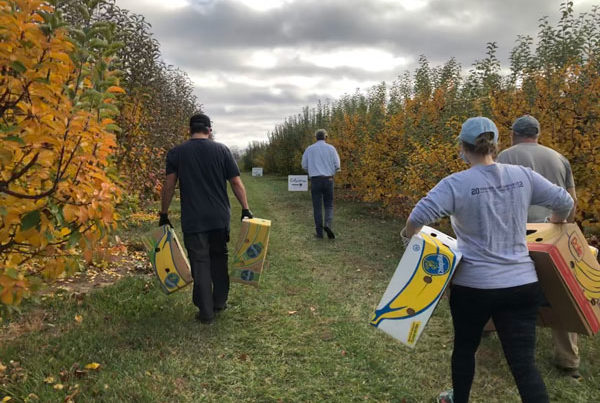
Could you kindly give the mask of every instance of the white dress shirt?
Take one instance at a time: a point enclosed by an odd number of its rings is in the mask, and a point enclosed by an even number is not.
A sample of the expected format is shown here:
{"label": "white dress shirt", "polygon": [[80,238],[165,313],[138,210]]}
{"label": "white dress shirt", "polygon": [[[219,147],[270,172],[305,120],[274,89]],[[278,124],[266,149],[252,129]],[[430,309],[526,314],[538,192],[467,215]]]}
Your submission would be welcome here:
{"label": "white dress shirt", "polygon": [[323,140],[319,140],[306,148],[302,158],[302,168],[308,172],[309,177],[320,176],[334,176],[335,173],[340,170],[340,159],[335,147],[327,143]]}

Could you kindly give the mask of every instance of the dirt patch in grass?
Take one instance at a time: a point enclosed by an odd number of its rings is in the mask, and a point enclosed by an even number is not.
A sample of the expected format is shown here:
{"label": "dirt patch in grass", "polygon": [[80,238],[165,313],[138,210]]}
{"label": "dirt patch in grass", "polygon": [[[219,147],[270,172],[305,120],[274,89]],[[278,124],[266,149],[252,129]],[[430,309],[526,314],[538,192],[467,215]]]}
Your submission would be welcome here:
{"label": "dirt patch in grass", "polygon": [[129,248],[125,254],[111,256],[110,260],[99,265],[92,264],[88,265],[84,271],[78,272],[69,277],[58,279],[49,284],[42,293],[43,296],[52,296],[58,293],[65,293],[68,295],[73,295],[86,294],[96,289],[111,285],[122,278],[127,276],[136,275],[151,275],[153,274],[151,265],[145,253],[138,251],[129,251]]}
{"label": "dirt patch in grass", "polygon": [[42,331],[46,326],[46,325],[49,320],[50,314],[42,309],[36,309],[20,317],[20,320],[11,322],[0,331],[0,344],[8,341],[17,339],[25,334]]}
{"label": "dirt patch in grass", "polygon": [[[87,295],[93,291],[113,284],[124,277],[136,275],[153,276],[152,267],[145,253],[134,246],[130,248],[122,243],[116,254],[110,255],[106,261],[98,264],[88,264],[84,270],[76,273],[71,276],[57,279],[46,284],[38,295],[42,302],[54,298],[69,299],[74,305],[82,305]],[[51,314],[47,309],[34,305],[21,314],[13,316],[0,332],[0,344],[32,333],[36,333],[53,327]]]}

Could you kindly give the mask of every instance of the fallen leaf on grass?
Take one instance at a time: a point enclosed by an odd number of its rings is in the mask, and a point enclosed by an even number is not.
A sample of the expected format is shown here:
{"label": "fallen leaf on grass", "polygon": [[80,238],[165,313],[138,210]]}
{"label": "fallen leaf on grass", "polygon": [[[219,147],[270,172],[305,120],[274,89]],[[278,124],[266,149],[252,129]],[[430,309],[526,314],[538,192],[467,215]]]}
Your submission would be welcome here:
{"label": "fallen leaf on grass", "polygon": [[83,316],[78,314],[74,316],[74,318],[77,323],[82,323],[83,319]]}
{"label": "fallen leaf on grass", "polygon": [[44,382],[48,384],[52,384],[55,383],[55,378],[51,376],[49,376],[44,379]]}
{"label": "fallen leaf on grass", "polygon": [[80,391],[78,388],[74,388],[76,389],[71,393],[67,395],[63,401],[63,403],[68,403],[75,402],[74,397],[81,392]]}
{"label": "fallen leaf on grass", "polygon": [[342,356],[346,356],[347,354],[348,353],[344,350],[342,350],[341,353]]}
{"label": "fallen leaf on grass", "polygon": [[62,390],[64,387],[64,385],[60,384],[56,384],[52,387],[57,390]]}
{"label": "fallen leaf on grass", "polygon": [[39,396],[35,395],[37,394],[31,393],[27,396],[30,400],[39,400]]}
{"label": "fallen leaf on grass", "polygon": [[0,373],[3,373],[6,369],[7,367],[3,365],[2,366],[2,362],[0,362]]}
{"label": "fallen leaf on grass", "polygon": [[13,399],[9,396],[5,396],[2,400],[2,402],[7,402]]}
{"label": "fallen leaf on grass", "polygon": [[248,356],[248,355],[244,353],[245,354],[241,354],[239,357],[240,360],[243,361],[247,361],[249,357]]}
{"label": "fallen leaf on grass", "polygon": [[61,381],[66,382],[68,380],[69,376],[69,372],[65,370],[63,370],[59,373]]}
{"label": "fallen leaf on grass", "polygon": [[299,311],[293,310],[292,311],[288,311],[288,315],[293,315],[297,313]]}
{"label": "fallen leaf on grass", "polygon": [[101,365],[101,364],[94,362],[86,365],[85,366],[86,369],[97,370]]}

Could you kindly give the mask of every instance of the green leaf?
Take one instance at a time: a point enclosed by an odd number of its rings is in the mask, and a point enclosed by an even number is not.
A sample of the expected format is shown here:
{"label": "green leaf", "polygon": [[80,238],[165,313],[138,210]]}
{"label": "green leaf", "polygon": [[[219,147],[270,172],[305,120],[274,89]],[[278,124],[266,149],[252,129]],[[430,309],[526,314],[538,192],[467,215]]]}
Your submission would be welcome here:
{"label": "green leaf", "polygon": [[14,125],[10,125],[0,124],[0,132],[11,132],[18,128],[18,126]]}
{"label": "green leaf", "polygon": [[48,242],[52,242],[56,240],[55,236],[54,235],[51,231],[47,230],[44,233],[44,235],[46,239]]}
{"label": "green leaf", "polygon": [[82,235],[81,234],[78,230],[72,230],[74,231],[70,234],[68,242],[69,247],[72,247],[78,244],[80,240]]}
{"label": "green leaf", "polygon": [[41,289],[44,284],[43,280],[41,278],[33,276],[28,276],[27,279],[29,283],[29,287],[31,291],[37,291]]}
{"label": "green leaf", "polygon": [[108,42],[104,40],[96,38],[92,38],[94,39],[90,40],[89,45],[90,48],[104,48],[108,46]]}
{"label": "green leaf", "polygon": [[63,206],[61,206],[51,203],[49,203],[49,207],[50,211],[56,220],[57,225],[61,228],[64,224]]}
{"label": "green leaf", "polygon": [[27,71],[27,67],[21,62],[17,60],[12,62],[11,67],[13,70],[19,74],[21,74]]}
{"label": "green leaf", "polygon": [[122,130],[118,125],[114,124],[110,124],[106,126],[105,125],[105,129],[112,132],[122,132]]}
{"label": "green leaf", "polygon": [[90,19],[90,13],[88,9],[85,5],[81,4],[76,4],[75,6],[77,10],[83,18],[86,21]]}
{"label": "green leaf", "polygon": [[12,136],[8,136],[4,138],[4,140],[9,141],[13,141],[23,145],[25,144],[24,140],[19,137],[20,136],[13,135]]}
{"label": "green leaf", "polygon": [[50,84],[50,82],[49,78],[43,77],[39,77],[34,79],[34,82],[37,82],[45,84]]}
{"label": "green leaf", "polygon": [[9,268],[5,270],[4,274],[14,280],[18,280],[18,274],[19,274],[16,269],[12,268]]}
{"label": "green leaf", "polygon": [[6,216],[8,211],[7,210],[4,206],[0,206],[0,216]]}
{"label": "green leaf", "polygon": [[86,36],[84,32],[82,30],[74,28],[70,28],[70,30],[69,31],[73,39],[77,41],[80,45],[84,43],[86,38]]}
{"label": "green leaf", "polygon": [[23,217],[21,221],[21,230],[24,231],[38,226],[41,218],[39,209],[28,213],[24,216]]}
{"label": "green leaf", "polygon": [[113,104],[102,104],[100,107],[101,110],[105,110],[116,112],[118,113],[119,111],[119,107]]}

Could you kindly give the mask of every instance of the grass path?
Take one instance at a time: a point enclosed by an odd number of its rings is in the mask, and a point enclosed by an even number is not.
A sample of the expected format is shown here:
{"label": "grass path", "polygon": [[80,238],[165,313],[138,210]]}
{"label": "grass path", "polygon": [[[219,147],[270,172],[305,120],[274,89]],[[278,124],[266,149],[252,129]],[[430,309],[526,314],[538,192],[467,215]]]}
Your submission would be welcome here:
{"label": "grass path", "polygon": [[[14,401],[39,401],[62,402],[70,394],[76,402],[344,402],[366,401],[389,402],[431,402],[439,391],[449,387],[452,331],[447,300],[441,302],[415,350],[407,349],[367,323],[382,294],[402,252],[398,233],[403,223],[378,215],[365,204],[337,201],[334,225],[338,240],[314,240],[309,193],[287,193],[287,180],[268,176],[261,178],[244,177],[254,215],[273,220],[267,268],[259,289],[232,283],[229,307],[212,327],[195,323],[190,288],[168,297],[162,294],[152,277],[135,275],[77,301],[58,298],[44,304],[28,303],[22,320],[43,322],[17,339],[5,340],[0,347],[0,363],[8,367],[0,373],[0,397],[11,396]],[[538,338],[538,362],[553,402],[584,402],[600,400],[600,339],[581,338],[583,383],[577,384],[558,375],[551,365],[552,354],[549,331],[542,329]],[[519,399],[495,334],[481,344],[472,402],[511,402]],[[135,243],[137,237],[154,223],[124,232],[121,237]],[[232,239],[237,238],[239,206],[233,202]],[[77,369],[90,362],[101,363],[99,370],[82,372]],[[74,320],[75,314],[84,318],[80,324]],[[51,376],[55,382],[43,382]],[[63,389],[54,389],[59,382]]]}

